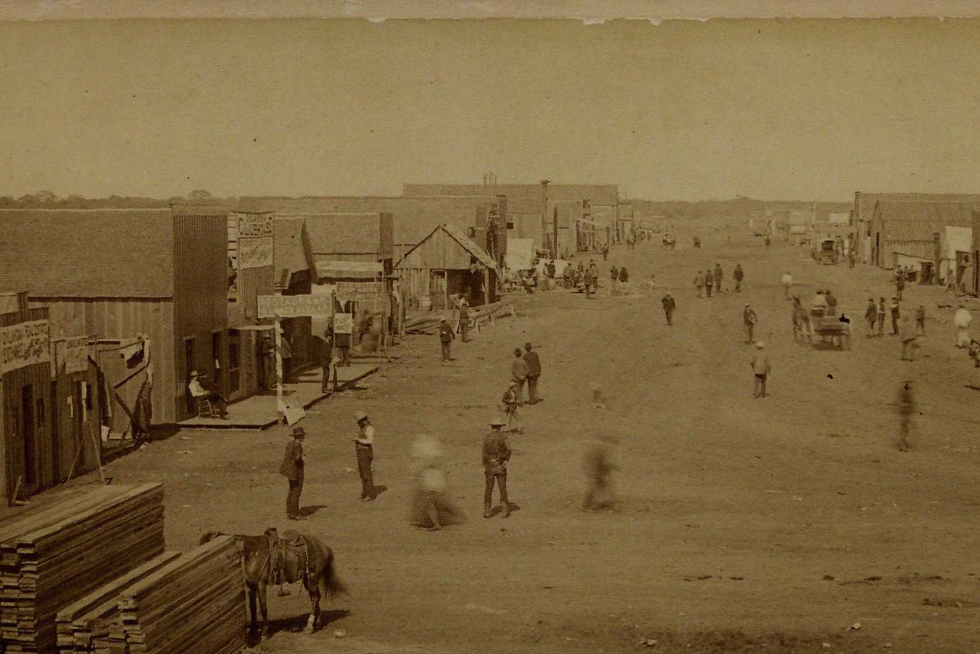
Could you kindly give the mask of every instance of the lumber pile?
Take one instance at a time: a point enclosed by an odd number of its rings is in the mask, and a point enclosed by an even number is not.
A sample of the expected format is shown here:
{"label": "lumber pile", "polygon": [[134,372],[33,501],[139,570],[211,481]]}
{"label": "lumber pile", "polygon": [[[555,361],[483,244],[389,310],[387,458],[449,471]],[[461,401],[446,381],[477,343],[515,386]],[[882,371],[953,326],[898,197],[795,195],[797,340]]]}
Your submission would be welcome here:
{"label": "lumber pile", "polygon": [[[477,328],[499,317],[516,315],[514,307],[511,302],[502,301],[469,309],[471,328]],[[410,317],[403,323],[406,334],[426,334],[431,335],[436,333],[442,317],[438,312]]]}
{"label": "lumber pile", "polygon": [[245,593],[239,552],[232,537],[223,536],[182,555],[118,594],[118,616],[109,628],[108,651],[114,654],[232,654],[245,647],[246,621]]}
{"label": "lumber pile", "polygon": [[139,486],[106,486],[78,494],[57,505],[0,527],[0,649],[5,652],[53,652],[56,646],[56,616],[59,610],[112,579],[130,571],[162,553],[164,548],[163,487],[160,483]]}
{"label": "lumber pile", "polygon": [[58,651],[62,654],[77,654],[93,652],[109,652],[108,639],[111,624],[118,619],[118,598],[119,594],[180,557],[179,552],[166,552],[117,579],[99,588],[59,611],[56,619]]}

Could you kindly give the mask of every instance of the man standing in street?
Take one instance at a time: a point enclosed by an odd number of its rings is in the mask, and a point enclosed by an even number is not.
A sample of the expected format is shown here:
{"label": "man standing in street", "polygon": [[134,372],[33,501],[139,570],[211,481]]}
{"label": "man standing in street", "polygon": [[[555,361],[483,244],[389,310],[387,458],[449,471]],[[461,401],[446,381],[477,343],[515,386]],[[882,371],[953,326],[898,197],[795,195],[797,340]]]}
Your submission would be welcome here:
{"label": "man standing in street", "polygon": [[491,513],[494,484],[499,488],[500,500],[505,518],[509,517],[511,509],[507,494],[507,465],[512,453],[507,436],[501,429],[503,422],[498,416],[490,421],[491,431],[484,436],[482,444],[482,461],[485,471],[484,518],[491,518],[493,514]]}
{"label": "man standing in street", "polygon": [[618,286],[619,270],[614,264],[610,270],[611,279],[612,283],[612,289],[615,290]]}
{"label": "man standing in street", "polygon": [[741,284],[744,277],[744,273],[740,265],[741,264],[737,264],[735,269],[733,273],[733,277],[735,280],[735,292],[741,292]]}
{"label": "man standing in street", "polygon": [[284,457],[280,467],[280,474],[286,477],[288,481],[288,491],[286,503],[286,510],[287,518],[293,520],[302,520],[299,503],[304,481],[304,463],[302,443],[305,438],[305,430],[301,427],[295,427],[292,433],[293,440],[287,444]]}
{"label": "man standing in street", "polygon": [[469,342],[468,334],[469,332],[469,317],[468,304],[467,300],[464,298],[460,300],[459,311],[459,321],[461,336],[461,341],[465,343]]}
{"label": "man standing in street", "polygon": [[717,293],[722,293],[722,288],[723,272],[720,263],[716,263],[713,276],[714,278],[714,287]]}
{"label": "man standing in street", "polygon": [[442,353],[442,360],[445,362],[451,361],[451,343],[455,336],[452,329],[444,317],[440,322],[439,331]]}
{"label": "man standing in street", "polygon": [[375,491],[372,468],[374,435],[375,431],[371,424],[367,412],[359,411],[354,414],[359,428],[358,435],[354,439],[358,470],[362,485],[361,500],[368,502],[375,500]]}
{"label": "man standing in street", "polygon": [[783,275],[781,280],[784,287],[784,298],[789,299],[791,296],[791,290],[793,285],[793,281],[792,277],[789,272],[785,272]]}
{"label": "man standing in street", "polygon": [[877,312],[877,308],[873,297],[869,299],[869,303],[866,310],[865,318],[869,326],[869,330],[868,337],[873,337],[874,335]]}
{"label": "man standing in street", "polygon": [[663,308],[665,313],[666,319],[668,326],[673,326],[672,318],[676,305],[676,304],[670,293],[667,293],[662,299]]}
{"label": "man standing in street", "polygon": [[750,364],[753,370],[755,379],[754,397],[759,398],[766,398],[766,382],[771,370],[771,365],[769,357],[764,350],[765,345],[761,341],[756,343],[757,350],[754,355]]}
{"label": "man standing in street", "polygon": [[694,282],[699,298],[703,297],[703,291],[705,284],[705,279],[700,270],[699,270],[695,278]]}
{"label": "man standing in street", "polygon": [[[332,331],[332,325],[328,323],[327,329],[325,329],[320,350],[320,362],[322,370],[322,375],[321,392],[325,395],[328,391],[328,387],[330,380],[332,369],[333,352],[334,348],[333,345],[334,341]],[[335,391],[336,389],[336,379],[335,381]]]}
{"label": "man standing in street", "polygon": [[270,391],[275,389],[276,383],[275,358],[275,351],[271,335],[264,335],[260,345],[261,368],[262,376],[261,383],[263,390]]}
{"label": "man standing in street", "polygon": [[957,329],[957,348],[969,347],[970,343],[969,328],[972,321],[972,316],[963,303],[960,303],[958,308],[954,315],[954,324]]}
{"label": "man standing in street", "polygon": [[746,304],[743,311],[743,320],[747,338],[746,343],[754,343],[754,328],[758,320],[756,312],[751,308],[749,304]]}
{"label": "man standing in street", "polygon": [[924,305],[920,304],[916,311],[916,333],[923,336],[925,335],[925,331],[926,311]]}
{"label": "man standing in street", "polygon": [[886,315],[885,298],[880,296],[877,311],[877,336],[884,336],[884,326]]}
{"label": "man standing in street", "polygon": [[713,278],[711,268],[705,271],[704,280],[705,290],[707,298],[711,298],[712,294],[713,282]]}
{"label": "man standing in street", "polygon": [[903,293],[905,286],[905,277],[904,270],[898,269],[896,272],[896,278],[895,282],[896,284],[897,298],[900,302],[903,298]]}
{"label": "man standing in street", "polygon": [[537,353],[532,350],[532,344],[528,342],[525,346],[524,360],[527,366],[527,377],[529,401],[531,405],[538,403],[540,399],[537,394],[537,386],[541,371],[541,365]]}
{"label": "man standing in street", "polygon": [[517,400],[522,402],[523,391],[523,387],[528,375],[529,368],[527,363],[522,356],[521,350],[517,348],[514,350],[515,358],[512,362],[511,370],[512,374],[511,380],[516,386]]}
{"label": "man standing in street", "polygon": [[898,323],[900,312],[900,305],[897,297],[893,297],[891,301],[890,310],[892,325],[892,335],[899,335]]}

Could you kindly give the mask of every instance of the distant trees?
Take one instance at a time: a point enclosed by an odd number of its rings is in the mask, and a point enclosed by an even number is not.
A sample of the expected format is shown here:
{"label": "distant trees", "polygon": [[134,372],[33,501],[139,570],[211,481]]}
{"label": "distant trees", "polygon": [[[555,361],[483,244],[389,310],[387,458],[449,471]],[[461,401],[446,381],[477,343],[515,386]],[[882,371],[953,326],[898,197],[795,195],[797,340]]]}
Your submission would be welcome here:
{"label": "distant trees", "polygon": [[212,199],[212,195],[208,191],[199,189],[197,190],[193,190],[188,196],[188,200],[195,200],[195,201]]}

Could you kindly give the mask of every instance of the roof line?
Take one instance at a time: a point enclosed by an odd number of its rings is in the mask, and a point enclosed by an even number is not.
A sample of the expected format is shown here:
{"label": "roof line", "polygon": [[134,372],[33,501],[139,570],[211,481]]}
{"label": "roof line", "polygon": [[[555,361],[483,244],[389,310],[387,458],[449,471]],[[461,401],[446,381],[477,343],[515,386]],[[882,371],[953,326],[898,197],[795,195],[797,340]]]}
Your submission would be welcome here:
{"label": "roof line", "polygon": [[88,208],[84,209],[72,208],[0,208],[0,212],[13,212],[17,213],[30,212],[39,212],[66,213],[70,212],[79,213],[132,212],[171,212],[171,206],[165,207],[145,207],[123,208]]}

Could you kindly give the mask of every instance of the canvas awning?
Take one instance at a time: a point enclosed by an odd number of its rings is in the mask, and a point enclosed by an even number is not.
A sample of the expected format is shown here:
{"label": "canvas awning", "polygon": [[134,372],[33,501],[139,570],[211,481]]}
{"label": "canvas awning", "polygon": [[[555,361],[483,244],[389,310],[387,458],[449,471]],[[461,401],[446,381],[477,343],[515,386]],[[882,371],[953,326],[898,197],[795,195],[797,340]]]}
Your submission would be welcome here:
{"label": "canvas awning", "polygon": [[379,262],[351,261],[318,261],[316,264],[316,271],[319,278],[340,278],[375,279],[383,273],[383,265]]}

